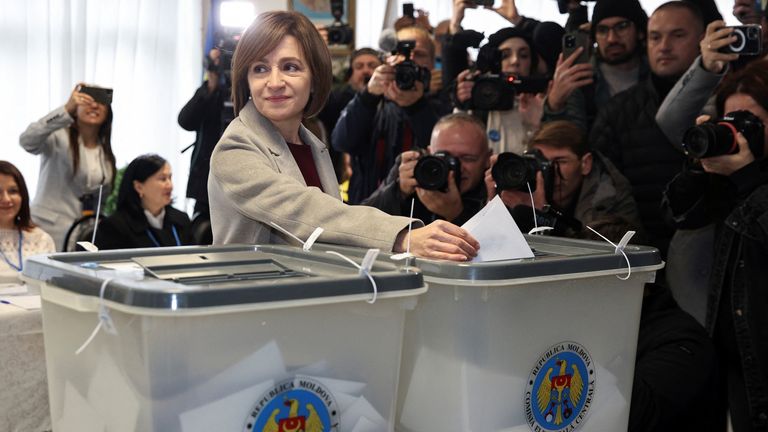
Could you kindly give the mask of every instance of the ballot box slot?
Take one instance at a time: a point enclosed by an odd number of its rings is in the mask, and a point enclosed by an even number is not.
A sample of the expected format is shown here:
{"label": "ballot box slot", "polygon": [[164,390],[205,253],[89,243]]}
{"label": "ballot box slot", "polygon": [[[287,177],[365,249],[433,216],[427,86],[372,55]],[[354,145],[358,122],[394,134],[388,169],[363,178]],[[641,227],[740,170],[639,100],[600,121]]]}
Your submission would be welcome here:
{"label": "ballot box slot", "polygon": [[147,273],[159,279],[168,280],[189,284],[203,284],[249,280],[256,280],[275,279],[306,276],[305,274],[294,270],[261,252],[248,251],[242,252],[200,254],[200,253],[174,255],[135,257],[133,261],[142,266]]}

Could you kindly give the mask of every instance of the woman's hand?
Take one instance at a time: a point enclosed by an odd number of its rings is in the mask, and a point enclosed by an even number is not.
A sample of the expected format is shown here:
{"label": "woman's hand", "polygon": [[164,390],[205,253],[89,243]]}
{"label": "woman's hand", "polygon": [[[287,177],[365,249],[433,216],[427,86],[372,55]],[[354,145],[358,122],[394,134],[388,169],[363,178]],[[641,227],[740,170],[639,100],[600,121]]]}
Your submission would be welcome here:
{"label": "woman's hand", "polygon": [[[465,230],[446,221],[438,220],[424,227],[412,230],[410,234],[410,250],[415,256],[434,259],[440,259],[463,262],[468,261],[475,257],[480,246],[479,242]],[[406,229],[399,233],[395,243],[394,252],[400,253],[406,251],[409,235]]]}
{"label": "woman's hand", "polygon": [[66,103],[65,108],[72,118],[74,119],[76,116],[78,106],[85,105],[89,105],[95,103],[95,101],[90,95],[83,93],[79,91],[81,87],[85,85],[84,83],[78,83],[72,92],[69,99]]}
{"label": "woman's hand", "polygon": [[702,167],[706,172],[718,174],[725,176],[729,176],[749,164],[753,162],[755,158],[749,147],[748,143],[744,136],[740,132],[735,136],[739,147],[738,153],[700,159]]}

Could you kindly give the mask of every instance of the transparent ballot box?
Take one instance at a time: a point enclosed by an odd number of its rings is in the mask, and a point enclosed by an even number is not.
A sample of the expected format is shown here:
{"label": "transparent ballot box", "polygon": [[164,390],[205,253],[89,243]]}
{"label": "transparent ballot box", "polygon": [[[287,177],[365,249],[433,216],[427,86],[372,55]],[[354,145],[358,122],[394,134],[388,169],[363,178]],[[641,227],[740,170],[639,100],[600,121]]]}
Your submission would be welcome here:
{"label": "transparent ballot box", "polygon": [[415,307],[418,296],[426,291],[421,274],[380,260],[365,274],[339,256],[282,246],[228,246],[142,249],[90,253],[58,254],[30,259],[24,270],[25,281],[40,288],[53,430],[60,431],[261,431],[266,430],[393,431],[405,312]]}
{"label": "transparent ballot box", "polygon": [[[625,248],[626,258],[607,243],[538,236],[525,236],[535,258],[477,263],[461,263],[416,259],[413,264],[422,271],[429,290],[421,297],[415,309],[407,312],[398,401],[396,430],[404,432],[583,431],[621,431],[627,428],[644,283],[652,281],[663,264],[656,249],[629,245]],[[631,266],[631,275],[624,281],[628,274],[627,259]]]}

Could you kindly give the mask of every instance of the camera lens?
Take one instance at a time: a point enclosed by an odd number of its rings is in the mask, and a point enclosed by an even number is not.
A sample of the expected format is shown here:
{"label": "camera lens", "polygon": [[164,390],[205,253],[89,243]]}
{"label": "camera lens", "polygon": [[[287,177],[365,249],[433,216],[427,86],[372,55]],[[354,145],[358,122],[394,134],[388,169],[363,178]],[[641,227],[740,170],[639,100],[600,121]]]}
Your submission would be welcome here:
{"label": "camera lens", "polygon": [[747,32],[749,39],[756,39],[758,35],[758,29],[754,27],[750,27]]}
{"label": "camera lens", "polygon": [[565,46],[568,48],[573,48],[575,45],[575,37],[568,35],[565,39]]}
{"label": "camera lens", "polygon": [[423,156],[417,163],[414,169],[414,176],[419,186],[425,189],[432,190],[446,189],[449,170],[448,164],[442,158],[434,156]]}
{"label": "camera lens", "polygon": [[746,42],[745,36],[743,31],[737,28],[734,31],[732,35],[736,37],[736,41],[735,41],[729,45],[732,52],[736,53],[740,52],[745,48]]}
{"label": "camera lens", "polygon": [[727,123],[704,123],[704,124],[691,128],[684,134],[682,146],[687,156],[697,158],[704,158],[728,154],[732,154],[738,152],[738,145],[735,139],[735,128],[731,125]]}
{"label": "camera lens", "polygon": [[536,184],[536,177],[537,165],[534,159],[525,157],[512,153],[500,153],[498,158],[492,169],[492,176],[499,190],[518,190],[527,191],[527,184],[531,185],[531,190],[535,192]]}

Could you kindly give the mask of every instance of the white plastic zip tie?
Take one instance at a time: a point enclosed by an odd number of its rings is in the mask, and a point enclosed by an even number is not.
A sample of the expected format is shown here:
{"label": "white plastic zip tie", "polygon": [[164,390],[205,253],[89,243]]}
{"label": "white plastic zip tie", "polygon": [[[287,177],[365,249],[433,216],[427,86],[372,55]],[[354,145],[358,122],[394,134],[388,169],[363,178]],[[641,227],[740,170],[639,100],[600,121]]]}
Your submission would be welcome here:
{"label": "white plastic zip tie", "polygon": [[117,334],[117,330],[109,314],[109,310],[104,302],[104,295],[106,287],[113,279],[112,278],[108,278],[103,281],[100,289],[99,300],[98,323],[86,341],[76,350],[75,354],[78,355],[90,344],[98,333],[103,327],[107,333],[115,335]]}
{"label": "white plastic zip tie", "polygon": [[372,267],[380,251],[379,249],[369,249],[363,259],[361,264],[359,265],[351,259],[336,251],[327,251],[325,252],[342,258],[360,270],[358,274],[367,276],[372,285],[373,293],[371,300],[366,300],[370,304],[376,303],[378,289],[375,281],[370,273]]}
{"label": "white plastic zip tie", "polygon": [[408,227],[408,231],[406,245],[406,252],[392,255],[390,259],[397,261],[413,257],[414,255],[410,253],[410,246],[412,227],[414,208],[415,198],[412,198],[410,213],[409,218],[410,218]]}
{"label": "white plastic zip tie", "polygon": [[534,199],[532,191],[529,182],[526,182],[527,187],[529,192],[529,196],[531,200],[531,204],[532,212],[533,216],[534,226],[527,234],[532,235],[545,232],[553,229],[553,227],[546,226],[538,227],[537,222],[536,211]]}
{"label": "white plastic zip tie", "polygon": [[274,222],[270,222],[270,226],[271,225],[283,233],[289,236],[294,239],[301,244],[304,251],[309,251],[319,237],[324,231],[324,229],[318,226],[311,234],[306,241],[301,240],[301,239],[281,226]]}
{"label": "white plastic zip tie", "polygon": [[[93,229],[91,244],[95,244],[95,240],[98,227],[98,223],[99,221],[101,204],[103,188],[103,184],[99,184],[99,191],[97,204],[97,208],[95,216],[94,227],[94,231]],[[91,251],[90,249],[83,247],[87,250]]]}
{"label": "white plastic zip tie", "polygon": [[306,242],[304,243],[303,248],[304,251],[309,251],[313,245],[322,233],[323,233],[324,229],[320,227],[317,227],[311,234],[308,238]]}
{"label": "white plastic zip tie", "polygon": [[634,231],[627,231],[618,244],[615,244],[591,227],[588,226],[586,227],[610,244],[615,247],[614,255],[620,253],[623,255],[628,266],[628,271],[626,277],[622,277],[618,275],[615,276],[621,280],[628,280],[631,275],[631,265],[627,255],[624,251],[624,249],[636,232]]}
{"label": "white plastic zip tie", "polygon": [[92,252],[98,252],[99,250],[97,246],[95,246],[92,242],[84,241],[78,241],[80,242],[76,242],[76,244],[82,247],[85,251]]}

